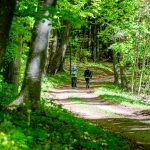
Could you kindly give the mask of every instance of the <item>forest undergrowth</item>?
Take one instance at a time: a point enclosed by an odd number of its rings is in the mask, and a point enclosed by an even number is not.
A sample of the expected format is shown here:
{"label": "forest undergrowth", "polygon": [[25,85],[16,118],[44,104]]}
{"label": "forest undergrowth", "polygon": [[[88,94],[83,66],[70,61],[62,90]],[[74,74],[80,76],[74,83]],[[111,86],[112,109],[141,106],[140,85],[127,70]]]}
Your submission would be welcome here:
{"label": "forest undergrowth", "polygon": [[[69,150],[73,149],[84,150],[94,149],[99,150],[127,150],[132,149],[130,144],[125,140],[118,136],[117,134],[111,133],[99,127],[94,124],[89,122],[82,119],[77,118],[72,114],[66,110],[63,109],[59,106],[55,104],[50,100],[45,99],[42,95],[41,101],[41,105],[37,110],[33,111],[26,107],[22,106],[14,110],[2,110],[0,113],[0,149],[5,150],[24,150],[28,149],[43,150]],[[68,84],[70,81],[70,77],[67,72],[62,72],[55,76],[48,77],[43,80],[43,93],[49,88],[57,87],[63,84]],[[85,66],[80,67],[79,75],[82,79],[82,73]],[[6,101],[6,105],[9,103]],[[49,105],[47,107],[45,103]],[[108,85],[108,90],[110,87]],[[6,95],[4,95],[6,100]],[[11,101],[11,97],[9,100]],[[5,103],[2,104],[5,105]]]}

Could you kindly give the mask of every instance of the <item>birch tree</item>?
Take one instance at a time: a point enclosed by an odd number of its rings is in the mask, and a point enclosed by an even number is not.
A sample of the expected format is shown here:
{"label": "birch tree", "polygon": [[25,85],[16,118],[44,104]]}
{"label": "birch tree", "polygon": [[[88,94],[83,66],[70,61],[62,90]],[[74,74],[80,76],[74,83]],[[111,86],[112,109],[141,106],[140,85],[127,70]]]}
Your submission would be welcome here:
{"label": "birch tree", "polygon": [[[37,107],[39,103],[40,99],[41,89],[41,83],[43,72],[44,72],[45,64],[47,56],[47,52],[49,43],[50,31],[52,27],[52,19],[47,19],[50,17],[52,17],[52,14],[51,16],[48,10],[46,10],[43,15],[43,10],[42,10],[38,12],[40,13],[39,14],[43,16],[40,20],[36,20],[34,26],[32,36],[32,43],[30,49],[28,60],[27,62],[25,74],[23,84],[20,93],[18,97],[11,105],[15,104],[20,105],[18,104],[24,103],[29,107],[30,107],[33,109]],[[46,0],[45,2],[41,1],[39,1],[39,5],[40,7],[42,6],[48,8],[56,5],[56,0]]]}

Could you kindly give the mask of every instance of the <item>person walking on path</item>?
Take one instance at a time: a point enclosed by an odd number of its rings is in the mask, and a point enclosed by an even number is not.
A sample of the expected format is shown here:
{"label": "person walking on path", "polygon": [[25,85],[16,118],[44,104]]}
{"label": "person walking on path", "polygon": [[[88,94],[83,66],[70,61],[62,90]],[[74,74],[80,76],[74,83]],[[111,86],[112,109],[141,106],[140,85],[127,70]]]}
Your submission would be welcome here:
{"label": "person walking on path", "polygon": [[71,82],[72,88],[76,88],[77,86],[77,72],[78,70],[75,64],[73,64],[73,66],[71,68]]}
{"label": "person walking on path", "polygon": [[89,88],[90,87],[89,83],[90,85],[90,80],[92,77],[92,73],[89,69],[88,66],[84,72],[84,75],[86,83],[86,88]]}

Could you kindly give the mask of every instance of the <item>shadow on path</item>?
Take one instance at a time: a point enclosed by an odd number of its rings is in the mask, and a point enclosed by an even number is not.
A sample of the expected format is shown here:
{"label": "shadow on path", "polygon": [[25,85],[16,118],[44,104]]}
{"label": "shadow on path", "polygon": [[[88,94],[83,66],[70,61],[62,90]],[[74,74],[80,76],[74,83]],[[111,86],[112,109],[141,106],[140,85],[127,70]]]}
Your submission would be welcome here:
{"label": "shadow on path", "polygon": [[150,127],[149,122],[150,124],[150,119],[140,119],[140,120],[125,118],[105,118],[107,119],[91,120],[90,121],[95,123],[103,127],[111,132],[114,132],[121,135],[122,136],[130,140],[136,142],[140,147],[141,145],[141,149],[150,150]]}
{"label": "shadow on path", "polygon": [[93,84],[91,84],[92,88],[88,89],[85,89],[83,82],[80,82],[77,89],[72,89],[71,90],[70,85],[60,86],[62,87],[56,89],[52,89],[45,93],[45,97],[49,99],[53,99],[54,102],[60,105],[64,108],[75,114],[78,117],[86,119],[99,125],[112,132],[115,132],[132,141],[134,141],[140,146],[142,146],[140,149],[150,150],[150,116],[149,114],[150,110],[143,110],[145,109],[129,106],[127,106],[119,104],[114,104],[110,102],[101,100],[103,99],[99,99],[95,93],[95,89],[101,85],[97,83],[105,82],[104,81],[108,82],[109,79],[110,81],[112,77],[113,76],[102,79],[95,79],[98,80],[97,82],[93,81]]}

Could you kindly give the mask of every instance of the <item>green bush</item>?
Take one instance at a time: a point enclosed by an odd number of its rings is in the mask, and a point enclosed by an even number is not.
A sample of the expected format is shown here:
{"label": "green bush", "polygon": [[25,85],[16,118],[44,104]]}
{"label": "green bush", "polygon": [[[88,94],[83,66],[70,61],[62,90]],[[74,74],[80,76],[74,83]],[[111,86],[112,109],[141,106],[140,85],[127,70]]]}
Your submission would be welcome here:
{"label": "green bush", "polygon": [[0,75],[0,108],[1,108],[6,105],[15,98],[16,95],[15,94],[14,89],[12,85],[4,82],[3,79],[2,75],[1,77]]}

